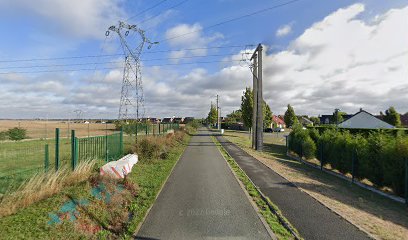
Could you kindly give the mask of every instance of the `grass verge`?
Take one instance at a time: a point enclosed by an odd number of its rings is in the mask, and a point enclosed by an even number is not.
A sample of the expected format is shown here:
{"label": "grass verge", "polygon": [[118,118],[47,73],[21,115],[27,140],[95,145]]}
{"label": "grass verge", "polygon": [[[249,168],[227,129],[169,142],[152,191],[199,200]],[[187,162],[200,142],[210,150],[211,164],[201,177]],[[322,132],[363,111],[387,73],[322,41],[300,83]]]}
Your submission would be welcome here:
{"label": "grass verge", "polygon": [[244,186],[246,190],[258,207],[259,211],[266,221],[273,232],[274,232],[278,239],[297,239],[284,225],[289,226],[296,236],[299,236],[299,234],[296,230],[283,216],[277,206],[272,203],[269,199],[263,197],[258,189],[252,182],[245,173],[238,165],[234,160],[226,151],[214,136],[212,139],[221,153],[235,173],[238,178]]}
{"label": "grass verge", "polygon": [[169,139],[165,155],[160,154],[160,158],[141,159],[125,180],[112,180],[100,178],[94,170],[92,176],[84,181],[60,189],[58,193],[52,195],[24,208],[17,209],[14,214],[0,218],[1,239],[59,239],[63,238],[74,239],[130,239],[138,226],[143,220],[148,210],[154,202],[159,191],[184,150],[189,140],[189,135],[182,136],[177,134],[158,137]]}
{"label": "grass verge", "polygon": [[408,239],[408,210],[405,205],[394,201],[350,183],[349,182],[298,162],[286,156],[285,140],[282,135],[268,134],[264,134],[264,153],[258,153],[250,148],[251,143],[247,133],[232,131],[227,131],[223,137],[236,144],[248,153],[294,184],[315,199],[360,229],[377,239]]}

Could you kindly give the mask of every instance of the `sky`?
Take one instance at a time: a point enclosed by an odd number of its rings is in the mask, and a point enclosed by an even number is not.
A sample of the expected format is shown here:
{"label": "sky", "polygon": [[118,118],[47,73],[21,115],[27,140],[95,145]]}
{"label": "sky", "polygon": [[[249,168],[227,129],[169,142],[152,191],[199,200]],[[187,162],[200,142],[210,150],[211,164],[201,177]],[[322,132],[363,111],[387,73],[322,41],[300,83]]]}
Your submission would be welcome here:
{"label": "sky", "polygon": [[[145,45],[141,57],[141,66],[144,100],[143,117],[189,116],[205,117],[209,110],[211,102],[215,103],[216,95],[220,95],[220,106],[223,115],[239,108],[244,88],[253,85],[248,61],[243,61],[259,42],[264,45],[263,64],[263,85],[264,97],[274,114],[283,114],[288,103],[293,106],[297,114],[313,116],[332,113],[336,107],[347,113],[356,113],[361,107],[375,115],[393,105],[401,113],[408,112],[408,2],[400,0],[387,1],[369,0],[354,1],[292,0],[260,0],[256,1],[234,0],[127,0],[36,0],[0,0],[0,28],[2,32],[0,42],[0,118],[76,118],[75,110],[82,110],[85,118],[118,118],[123,72],[124,58],[118,35],[113,31],[106,37],[106,30],[121,21],[136,25],[145,31],[146,37],[152,42],[160,42],[149,49]],[[138,35],[131,32],[126,38],[127,44],[135,49],[141,41]],[[265,9],[257,14],[250,14]]]}

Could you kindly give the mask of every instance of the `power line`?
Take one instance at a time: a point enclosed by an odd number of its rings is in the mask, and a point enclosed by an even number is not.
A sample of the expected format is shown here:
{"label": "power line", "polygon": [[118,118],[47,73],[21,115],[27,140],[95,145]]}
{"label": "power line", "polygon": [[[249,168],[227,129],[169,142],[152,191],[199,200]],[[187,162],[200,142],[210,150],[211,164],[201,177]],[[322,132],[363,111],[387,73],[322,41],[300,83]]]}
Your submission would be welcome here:
{"label": "power line", "polygon": [[[30,71],[12,72],[0,72],[0,75],[13,74],[19,74],[38,73],[42,73],[63,72],[84,71],[93,71],[96,69],[94,68],[84,68],[80,69],[69,69],[49,70]],[[203,61],[199,62],[179,63],[171,63],[163,64],[147,65],[143,65],[146,67],[170,66],[187,65],[201,64],[222,63],[230,63],[239,62],[242,60],[219,60],[215,61]],[[118,69],[118,67],[107,67],[103,68],[98,68],[98,70],[107,70]]]}
{"label": "power line", "polygon": [[160,5],[167,1],[168,0],[163,0],[154,5],[144,10],[143,10],[140,12],[128,18],[126,21],[128,21],[138,16],[139,16],[144,13],[154,8],[155,8]]}
{"label": "power line", "polygon": [[[180,6],[190,0],[185,0],[183,1],[182,1],[164,10],[160,13],[153,16],[147,18],[137,23],[137,25],[142,24],[140,23],[144,23],[153,19],[156,18],[164,13],[165,13],[165,12]],[[149,29],[145,29],[146,32],[148,30],[152,28],[147,28]]]}
{"label": "power line", "polygon": [[[123,52],[117,54],[110,54],[94,55],[72,56],[61,57],[43,58],[20,59],[18,59],[0,60],[0,63],[8,63],[19,62],[40,61],[61,60],[72,59],[93,58],[105,57],[124,56]],[[245,45],[220,46],[200,47],[195,48],[173,49],[166,50],[152,51],[144,52],[144,54],[164,53],[168,52],[185,51],[201,50],[212,49],[220,49],[235,48],[239,48],[251,46],[256,46],[252,44],[247,44]]]}
{"label": "power line", "polygon": [[[55,67],[77,66],[93,65],[112,64],[119,64],[124,62],[122,61],[110,61],[106,62],[96,62],[80,63],[60,64],[42,65],[22,66],[1,67],[0,68],[1,69],[21,69],[34,68]],[[141,61],[150,61],[169,60],[176,60],[191,59],[195,58],[212,57],[220,57],[231,56],[231,54],[211,54],[209,55],[203,55],[189,56],[177,57],[161,58],[145,59],[141,59]]]}
{"label": "power line", "polygon": [[203,30],[213,28],[222,25],[232,22],[236,21],[258,14],[262,13],[278,8],[295,3],[295,2],[302,1],[300,0],[294,0],[276,5],[247,14],[233,18],[214,24],[203,28],[202,29],[189,32],[171,37],[160,40],[159,41],[160,43],[163,42],[170,40],[175,39],[189,35],[193,33],[199,32]]}

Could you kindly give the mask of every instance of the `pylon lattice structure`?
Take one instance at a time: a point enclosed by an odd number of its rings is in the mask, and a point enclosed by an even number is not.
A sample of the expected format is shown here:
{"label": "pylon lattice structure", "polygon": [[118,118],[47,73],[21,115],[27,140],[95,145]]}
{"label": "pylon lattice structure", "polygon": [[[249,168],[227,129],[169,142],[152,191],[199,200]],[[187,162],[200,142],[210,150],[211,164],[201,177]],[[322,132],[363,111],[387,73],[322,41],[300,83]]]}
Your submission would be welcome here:
{"label": "pylon lattice structure", "polygon": [[[157,42],[152,43],[151,41],[146,38],[144,31],[135,25],[131,25],[121,21],[117,26],[114,25],[109,28],[106,34],[108,36],[110,31],[116,32],[118,34],[125,57],[121,95],[118,119],[123,120],[127,122],[130,119],[135,119],[138,121],[140,113],[140,109],[144,109],[144,102],[142,80],[140,58],[145,44],[148,44],[149,50],[152,44],[157,44]],[[131,47],[133,38],[128,40],[126,39],[131,36],[138,38],[136,41],[136,47]]]}

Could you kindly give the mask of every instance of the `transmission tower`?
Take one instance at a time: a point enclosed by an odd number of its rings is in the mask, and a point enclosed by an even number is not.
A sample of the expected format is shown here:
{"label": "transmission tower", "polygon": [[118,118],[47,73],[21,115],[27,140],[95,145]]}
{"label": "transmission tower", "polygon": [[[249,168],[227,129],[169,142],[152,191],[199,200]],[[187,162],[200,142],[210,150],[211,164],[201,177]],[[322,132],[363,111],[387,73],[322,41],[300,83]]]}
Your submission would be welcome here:
{"label": "transmission tower", "polygon": [[[110,27],[106,33],[106,36],[109,36],[110,31],[116,32],[118,34],[125,57],[121,95],[118,119],[128,122],[129,119],[136,119],[138,122],[140,109],[144,107],[144,102],[142,80],[140,61],[140,56],[142,53],[144,45],[147,44],[149,50],[153,44],[157,44],[159,42],[152,42],[146,38],[144,31],[135,25],[131,25],[121,21],[117,26],[114,25]],[[130,36],[133,36],[139,39],[126,39]],[[134,47],[130,46],[133,44],[137,45]]]}

